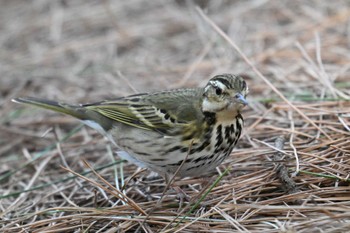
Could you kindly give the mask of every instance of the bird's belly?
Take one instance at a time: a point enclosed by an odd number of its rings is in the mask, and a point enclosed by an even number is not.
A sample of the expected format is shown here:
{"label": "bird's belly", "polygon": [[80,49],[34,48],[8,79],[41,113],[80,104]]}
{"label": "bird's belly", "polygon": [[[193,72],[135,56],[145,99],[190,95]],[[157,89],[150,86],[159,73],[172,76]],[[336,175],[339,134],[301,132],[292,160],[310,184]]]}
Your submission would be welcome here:
{"label": "bird's belly", "polygon": [[180,169],[176,174],[181,177],[190,176],[196,176],[209,173],[224,161],[230,154],[239,136],[234,133],[234,128],[231,123],[228,125],[218,125],[214,127],[212,132],[210,132],[211,137],[206,140],[184,144],[179,137],[165,136],[159,133],[152,131],[142,130],[135,128],[129,128],[121,130],[120,128],[113,137],[120,148],[128,153],[121,156],[123,158],[141,167],[145,167],[157,172],[162,175],[167,174],[174,174],[181,165]]}
{"label": "bird's belly", "polygon": [[[230,148],[223,151],[216,152],[213,150],[202,150],[202,151],[190,154],[188,152],[188,147],[181,147],[179,143],[174,143],[172,139],[167,139],[169,142],[168,146],[163,145],[163,147],[156,146],[157,142],[157,137],[154,140],[138,142],[130,143],[125,140],[121,140],[120,146],[126,153],[119,154],[123,158],[141,167],[145,167],[157,172],[162,175],[167,174],[175,174],[182,177],[189,176],[196,176],[209,173],[222,163],[224,159],[228,157],[232,150],[233,146]],[[174,151],[168,151],[177,147],[182,148],[182,149]],[[180,167],[179,171],[176,170]],[[139,144],[136,147],[135,144]],[[164,140],[162,140],[163,144]]]}

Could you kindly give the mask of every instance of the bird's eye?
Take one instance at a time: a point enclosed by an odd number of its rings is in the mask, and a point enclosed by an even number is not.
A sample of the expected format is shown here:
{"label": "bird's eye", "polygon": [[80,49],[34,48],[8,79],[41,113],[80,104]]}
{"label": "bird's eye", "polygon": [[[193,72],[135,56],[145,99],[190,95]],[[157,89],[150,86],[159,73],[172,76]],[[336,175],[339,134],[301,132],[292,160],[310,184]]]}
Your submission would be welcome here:
{"label": "bird's eye", "polygon": [[216,91],[215,89],[216,93],[216,95],[221,95],[222,93],[222,89],[221,89],[218,87],[216,87]]}

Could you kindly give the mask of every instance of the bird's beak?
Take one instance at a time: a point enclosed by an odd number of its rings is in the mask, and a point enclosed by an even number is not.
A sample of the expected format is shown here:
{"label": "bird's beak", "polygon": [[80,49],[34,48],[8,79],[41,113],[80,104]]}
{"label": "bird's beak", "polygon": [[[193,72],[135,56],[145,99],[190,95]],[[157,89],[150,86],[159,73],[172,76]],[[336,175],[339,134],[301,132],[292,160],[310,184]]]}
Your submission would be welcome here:
{"label": "bird's beak", "polygon": [[236,94],[235,99],[235,101],[245,106],[249,104],[248,103],[244,96],[243,95],[239,93],[240,94]]}

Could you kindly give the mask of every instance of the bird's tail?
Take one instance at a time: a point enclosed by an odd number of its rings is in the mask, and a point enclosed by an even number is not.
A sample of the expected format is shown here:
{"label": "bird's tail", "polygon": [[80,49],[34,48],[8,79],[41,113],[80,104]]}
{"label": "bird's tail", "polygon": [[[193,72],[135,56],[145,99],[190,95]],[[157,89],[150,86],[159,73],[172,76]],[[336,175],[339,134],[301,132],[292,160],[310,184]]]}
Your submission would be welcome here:
{"label": "bird's tail", "polygon": [[86,116],[85,111],[83,111],[81,107],[58,102],[49,100],[32,97],[22,97],[18,98],[12,99],[13,102],[35,106],[42,108],[51,110],[57,112],[66,114],[82,120],[85,120]]}

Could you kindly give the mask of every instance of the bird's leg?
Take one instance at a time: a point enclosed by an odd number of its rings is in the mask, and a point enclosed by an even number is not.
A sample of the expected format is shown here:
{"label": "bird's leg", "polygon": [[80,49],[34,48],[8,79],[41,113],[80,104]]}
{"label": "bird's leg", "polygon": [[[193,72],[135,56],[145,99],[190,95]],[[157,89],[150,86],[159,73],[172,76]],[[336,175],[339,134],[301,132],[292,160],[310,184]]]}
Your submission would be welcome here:
{"label": "bird's leg", "polygon": [[184,201],[185,201],[189,202],[191,198],[190,196],[186,194],[186,192],[182,189],[181,189],[179,185],[174,184],[174,177],[170,177],[168,174],[164,176],[165,181],[167,185],[165,191],[170,187],[175,191],[176,195],[180,202],[179,205],[179,209],[181,209],[183,205]]}
{"label": "bird's leg", "polygon": [[182,208],[184,201],[185,201],[189,202],[191,198],[189,195],[187,195],[185,191],[178,186],[174,185],[173,187],[172,185],[172,189],[177,193],[177,196],[180,202],[179,205],[179,209],[183,209]]}

